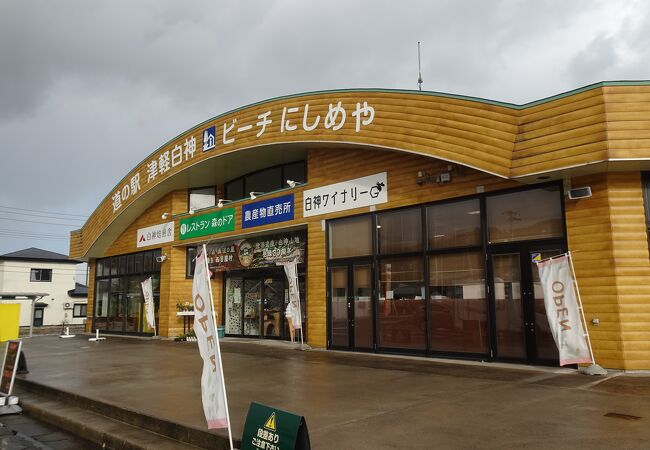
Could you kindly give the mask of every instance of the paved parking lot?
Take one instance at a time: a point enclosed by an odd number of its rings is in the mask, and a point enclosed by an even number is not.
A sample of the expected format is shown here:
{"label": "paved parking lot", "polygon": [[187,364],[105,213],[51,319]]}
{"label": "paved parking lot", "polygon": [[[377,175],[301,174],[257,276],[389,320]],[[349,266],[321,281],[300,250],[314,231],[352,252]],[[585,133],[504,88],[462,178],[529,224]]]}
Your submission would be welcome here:
{"label": "paved parking lot", "polygon": [[[313,449],[496,448],[650,448],[650,376],[615,373],[597,379],[565,369],[545,369],[477,363],[440,362],[428,359],[322,351],[300,351],[283,342],[247,342],[226,339],[221,343],[233,431],[236,436],[241,436],[247,409],[252,400],[306,416]],[[84,337],[63,340],[45,335],[25,340],[24,346],[30,371],[26,378],[60,389],[170,420],[190,427],[205,429],[200,393],[201,360],[195,343],[110,337],[105,342],[90,342]]]}

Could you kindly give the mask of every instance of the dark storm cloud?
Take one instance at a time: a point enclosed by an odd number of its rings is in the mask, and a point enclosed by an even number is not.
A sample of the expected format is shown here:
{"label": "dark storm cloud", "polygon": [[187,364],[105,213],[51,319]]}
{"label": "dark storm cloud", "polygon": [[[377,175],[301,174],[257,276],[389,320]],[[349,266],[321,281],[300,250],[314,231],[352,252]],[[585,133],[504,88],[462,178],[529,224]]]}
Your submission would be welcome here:
{"label": "dark storm cloud", "polygon": [[[644,62],[648,60],[648,10],[643,2],[543,1],[439,1],[433,2],[355,1],[308,2],[294,1],[222,2],[208,1],[20,1],[1,2],[0,12],[0,205],[82,214],[88,214],[134,165],[171,137],[212,116],[249,103],[281,95],[315,90],[356,87],[417,88],[417,40],[422,41],[423,88],[521,103],[608,78],[648,78]],[[67,252],[66,241],[13,241],[0,235],[0,253],[34,245]],[[66,234],[71,227],[0,221],[0,228]]]}

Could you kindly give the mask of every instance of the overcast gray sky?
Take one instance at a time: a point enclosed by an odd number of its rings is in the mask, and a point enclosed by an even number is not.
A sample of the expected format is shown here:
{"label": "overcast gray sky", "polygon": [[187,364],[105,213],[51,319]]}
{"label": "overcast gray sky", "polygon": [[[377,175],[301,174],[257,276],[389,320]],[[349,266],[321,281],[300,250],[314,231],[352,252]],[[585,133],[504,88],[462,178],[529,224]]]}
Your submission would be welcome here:
{"label": "overcast gray sky", "polygon": [[484,0],[414,1],[202,1],[194,0],[104,1],[0,0],[0,254],[33,246],[68,254],[68,231],[78,228],[113,186],[144,157],[172,137],[206,119],[245,104],[285,94],[324,89],[367,87],[417,89],[417,40],[422,42],[423,89],[523,103],[603,80],[650,79],[650,1],[488,1]]}

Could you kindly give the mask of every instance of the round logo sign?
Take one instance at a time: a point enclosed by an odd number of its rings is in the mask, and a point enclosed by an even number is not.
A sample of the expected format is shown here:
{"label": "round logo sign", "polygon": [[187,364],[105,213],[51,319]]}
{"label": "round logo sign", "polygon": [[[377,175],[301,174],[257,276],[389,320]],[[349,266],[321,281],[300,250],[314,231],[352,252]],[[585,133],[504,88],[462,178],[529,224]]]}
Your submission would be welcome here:
{"label": "round logo sign", "polygon": [[180,233],[181,235],[186,233],[187,229],[187,228],[186,224],[181,224],[180,231]]}
{"label": "round logo sign", "polygon": [[253,255],[254,249],[252,245],[249,241],[245,240],[239,245],[238,254],[239,260],[242,266],[246,267],[250,266],[253,261]]}

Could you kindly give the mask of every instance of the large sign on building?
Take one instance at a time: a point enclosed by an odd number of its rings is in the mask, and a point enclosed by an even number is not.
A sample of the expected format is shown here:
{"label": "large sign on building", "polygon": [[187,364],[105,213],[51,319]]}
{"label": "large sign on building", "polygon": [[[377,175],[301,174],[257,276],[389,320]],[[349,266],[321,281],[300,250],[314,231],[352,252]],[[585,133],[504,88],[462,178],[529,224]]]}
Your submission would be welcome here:
{"label": "large sign on building", "polygon": [[295,259],[298,263],[304,262],[306,236],[306,232],[290,232],[280,234],[215,243],[207,246],[208,267],[213,271],[221,271],[270,267],[276,267],[276,262],[290,261]]}
{"label": "large sign on building", "polygon": [[290,194],[244,205],[242,206],[242,228],[249,228],[269,224],[287,221],[294,219],[294,194]]}
{"label": "large sign on building", "polygon": [[180,220],[180,225],[179,240],[187,239],[215,234],[235,230],[235,208],[225,208],[216,211],[201,215],[188,217]]}
{"label": "large sign on building", "polygon": [[174,241],[174,221],[143,228],[137,230],[137,246],[138,248],[170,242]]}
{"label": "large sign on building", "polygon": [[387,172],[382,172],[377,174],[313,189],[305,190],[303,194],[303,216],[307,217],[341,211],[388,202],[388,195]]}

